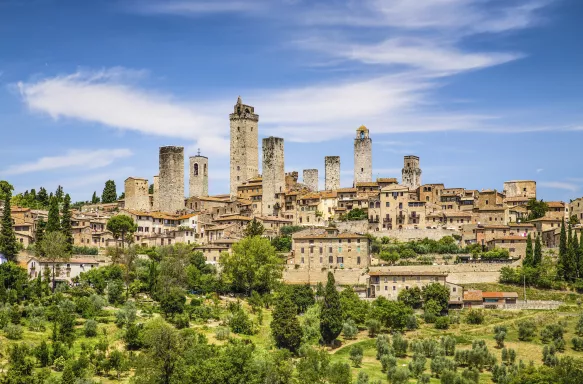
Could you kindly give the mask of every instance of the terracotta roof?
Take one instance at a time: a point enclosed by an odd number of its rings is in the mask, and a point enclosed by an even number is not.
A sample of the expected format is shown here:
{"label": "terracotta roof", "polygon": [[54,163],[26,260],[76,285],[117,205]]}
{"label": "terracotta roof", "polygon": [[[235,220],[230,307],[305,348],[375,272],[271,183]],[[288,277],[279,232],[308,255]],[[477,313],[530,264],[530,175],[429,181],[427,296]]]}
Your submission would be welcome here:
{"label": "terracotta roof", "polygon": [[518,293],[516,292],[483,292],[482,295],[483,298],[518,298]]}
{"label": "terracotta roof", "polygon": [[505,240],[514,241],[525,241],[526,243],[527,237],[521,236],[506,236],[504,237],[498,237],[491,240],[488,242],[497,241],[507,241]]}
{"label": "terracotta roof", "polygon": [[335,191],[338,193],[348,193],[357,192],[357,189],[355,188],[340,188]]}
{"label": "terracotta roof", "polygon": [[209,231],[222,230],[236,225],[234,224],[225,224],[223,225],[218,225],[207,229],[207,233]]}
{"label": "terracotta roof", "polygon": [[553,222],[560,222],[563,220],[558,218],[543,217],[542,218],[534,219],[533,219],[528,222],[540,222],[544,221]]}
{"label": "terracotta roof", "polygon": [[240,215],[232,215],[234,216],[225,217],[221,217],[214,220],[215,222],[226,221],[234,220],[241,221],[249,221],[253,220],[249,217]]}
{"label": "terracotta roof", "polygon": [[293,220],[280,217],[268,216],[264,216],[260,217],[257,217],[258,220],[267,221],[271,221],[288,222],[292,222]]}
{"label": "terracotta roof", "polygon": [[449,275],[445,272],[436,272],[418,271],[402,270],[404,271],[394,270],[392,271],[370,271],[369,274],[371,276],[439,276],[443,277]]}
{"label": "terracotta roof", "polygon": [[397,183],[397,179],[395,178],[377,178],[377,183]]}
{"label": "terracotta roof", "polygon": [[230,202],[229,199],[221,197],[216,197],[209,196],[205,197],[198,197],[196,198],[202,201],[222,202]]}
{"label": "terracotta roof", "polygon": [[341,234],[336,235],[320,234],[310,234],[294,237],[294,239],[353,239],[351,238],[360,239],[365,239],[366,237],[362,235],[351,233],[343,233]]}
{"label": "terracotta roof", "polygon": [[203,245],[194,247],[194,249],[222,249],[226,250],[230,249],[226,246],[214,245],[208,244],[210,245]]}
{"label": "terracotta roof", "polygon": [[534,228],[535,226],[534,224],[528,223],[508,223],[508,226],[513,227],[529,227]]}
{"label": "terracotta roof", "polygon": [[377,182],[358,182],[360,183],[356,183],[356,187],[377,187],[379,186]]}
{"label": "terracotta roof", "polygon": [[565,207],[565,203],[563,202],[547,202],[548,207],[551,208],[563,208]]}
{"label": "terracotta roof", "polygon": [[469,290],[464,292],[463,300],[466,301],[483,301],[483,298],[482,291],[478,290]]}

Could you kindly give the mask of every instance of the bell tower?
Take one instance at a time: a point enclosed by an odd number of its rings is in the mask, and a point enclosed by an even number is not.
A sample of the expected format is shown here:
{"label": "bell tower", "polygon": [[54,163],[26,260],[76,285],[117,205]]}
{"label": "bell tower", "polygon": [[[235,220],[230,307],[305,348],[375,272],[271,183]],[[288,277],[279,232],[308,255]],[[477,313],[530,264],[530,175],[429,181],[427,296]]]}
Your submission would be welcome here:
{"label": "bell tower", "polygon": [[234,111],[229,115],[230,121],[230,194],[231,198],[236,198],[237,194],[237,187],[251,178],[258,176],[258,123],[259,117],[254,111],[254,107],[242,103],[241,97],[238,97],[237,102],[234,107]]}

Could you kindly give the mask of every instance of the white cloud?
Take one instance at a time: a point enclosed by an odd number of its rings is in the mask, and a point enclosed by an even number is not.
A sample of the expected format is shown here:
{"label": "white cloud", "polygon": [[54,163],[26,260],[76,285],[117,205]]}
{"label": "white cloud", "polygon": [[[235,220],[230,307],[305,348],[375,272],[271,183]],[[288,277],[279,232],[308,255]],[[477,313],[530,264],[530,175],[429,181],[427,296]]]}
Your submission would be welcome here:
{"label": "white cloud", "polygon": [[575,184],[566,182],[550,181],[546,181],[548,182],[542,181],[544,182],[537,182],[538,186],[547,188],[556,189],[560,189],[575,192],[579,190],[579,186]]}
{"label": "white cloud", "polygon": [[[219,118],[220,114],[203,113],[206,104],[190,105],[177,101],[173,97],[142,89],[131,84],[140,72],[128,70],[121,67],[107,70],[97,71],[79,71],[73,74],[47,78],[34,82],[19,82],[18,87],[25,103],[31,110],[46,113],[55,119],[68,118],[89,122],[96,122],[109,127],[155,135],[197,141],[208,145],[206,150],[224,153],[224,139],[228,133],[227,125]],[[228,107],[223,104],[223,112]]]}
{"label": "white cloud", "polygon": [[129,157],[133,153],[128,149],[103,149],[101,150],[70,150],[65,155],[57,156],[51,156],[43,157],[33,162],[10,166],[1,173],[5,175],[14,175],[68,168],[96,169],[104,167],[109,165],[117,159]]}
{"label": "white cloud", "polygon": [[179,0],[177,1],[142,1],[132,4],[132,9],[139,11],[137,12],[160,14],[195,15],[215,13],[250,13],[262,10],[268,5],[268,2],[259,0],[249,0],[245,1],[235,0]]}
{"label": "white cloud", "polygon": [[536,173],[540,173],[544,171],[544,169],[542,168],[537,168],[536,171]]}

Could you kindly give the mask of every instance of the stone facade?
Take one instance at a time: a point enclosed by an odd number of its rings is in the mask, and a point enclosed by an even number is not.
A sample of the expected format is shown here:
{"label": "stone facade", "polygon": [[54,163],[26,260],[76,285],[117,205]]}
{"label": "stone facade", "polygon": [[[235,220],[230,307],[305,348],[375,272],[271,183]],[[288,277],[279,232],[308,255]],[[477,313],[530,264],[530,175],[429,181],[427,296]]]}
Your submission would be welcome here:
{"label": "stone facade", "polygon": [[200,155],[194,156],[189,157],[189,197],[200,196],[204,197],[208,196],[208,158]]}
{"label": "stone facade", "polygon": [[152,206],[152,210],[156,211],[160,210],[160,206],[159,183],[159,176],[157,175],[153,177],[153,193]]}
{"label": "stone facade", "polygon": [[254,111],[254,107],[242,104],[240,96],[234,108],[234,112],[229,115],[230,121],[230,196],[234,199],[237,195],[237,187],[251,178],[257,177],[258,173],[258,123],[259,117]]}
{"label": "stone facade", "polygon": [[263,138],[262,145],[263,157],[262,168],[263,172],[262,179],[262,212],[264,216],[278,216],[281,209],[277,195],[282,196],[285,192],[285,178],[284,155],[284,139],[275,137]]}
{"label": "stone facade", "polygon": [[510,181],[504,182],[504,188],[503,192],[506,198],[524,197],[528,199],[532,198],[536,198],[536,181],[528,180],[514,180]]}
{"label": "stone facade", "polygon": [[303,182],[312,192],[316,192],[319,190],[318,169],[306,169],[304,170],[303,171]]}
{"label": "stone facade", "polygon": [[577,219],[581,222],[583,222],[583,197],[570,201],[572,202],[569,204],[570,210],[570,215],[572,216],[576,216]]}
{"label": "stone facade", "polygon": [[354,141],[354,187],[357,183],[368,182],[372,182],[372,140],[369,136],[369,130],[364,125],[356,130],[356,137]]}
{"label": "stone facade", "polygon": [[412,190],[416,190],[421,184],[421,176],[422,172],[420,168],[420,162],[419,157],[410,155],[404,157],[404,167],[402,170],[402,184],[406,186]]}
{"label": "stone facade", "polygon": [[150,210],[150,200],[148,191],[149,187],[148,180],[141,178],[136,178],[130,177],[125,180],[124,187],[125,196],[124,207],[133,210],[146,211]]}
{"label": "stone facade", "polygon": [[160,147],[159,168],[159,209],[163,212],[173,213],[185,209],[184,186],[184,148],[175,146]]}
{"label": "stone facade", "polygon": [[325,156],[325,190],[336,190],[340,188],[340,156]]}

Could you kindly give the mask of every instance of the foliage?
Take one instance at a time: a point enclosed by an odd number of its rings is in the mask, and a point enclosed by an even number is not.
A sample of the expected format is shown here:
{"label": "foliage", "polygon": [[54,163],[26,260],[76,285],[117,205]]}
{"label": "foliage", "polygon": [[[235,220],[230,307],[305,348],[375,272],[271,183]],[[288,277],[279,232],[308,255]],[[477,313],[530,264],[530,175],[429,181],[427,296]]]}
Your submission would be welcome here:
{"label": "foliage", "polygon": [[406,328],[408,317],[413,313],[412,309],[401,302],[397,301],[390,301],[381,296],[372,302],[369,314],[369,318],[376,319],[380,321],[382,325],[393,330],[402,330]]}
{"label": "foliage", "polygon": [[422,290],[417,286],[404,290],[400,291],[397,299],[413,309],[417,309],[421,308],[422,304]]}
{"label": "foliage", "polygon": [[435,322],[435,328],[438,329],[445,330],[449,328],[450,322],[450,318],[447,316],[441,316],[443,317],[438,317]]}
{"label": "foliage", "polygon": [[117,196],[116,186],[115,181],[111,180],[109,180],[105,182],[105,184],[101,198],[101,202],[104,204],[112,203],[117,201],[118,197]]}
{"label": "foliage", "polygon": [[96,321],[92,319],[90,319],[85,322],[83,330],[85,336],[88,337],[93,337],[97,336],[97,331],[98,325]]}
{"label": "foliage", "polygon": [[334,276],[331,272],[328,272],[328,276],[321,308],[320,319],[320,333],[325,343],[329,344],[335,340],[342,330],[342,310],[340,304],[340,297],[336,288]]}
{"label": "foliage", "polygon": [[11,214],[11,196],[10,189],[4,186],[4,196],[3,206],[5,207],[3,211],[0,232],[0,254],[3,254],[7,260],[15,262],[18,254],[18,246],[13,228],[13,224]]}
{"label": "foliage", "polygon": [[244,231],[244,236],[247,237],[251,237],[262,236],[265,230],[264,226],[260,222],[255,219],[257,218],[253,218],[247,225]]}
{"label": "foliage", "polygon": [[364,352],[362,346],[361,346],[357,344],[350,348],[349,357],[349,358],[352,362],[354,367],[358,368],[361,365],[363,357]]}
{"label": "foliage", "polygon": [[531,341],[534,337],[536,333],[536,329],[537,329],[536,325],[533,320],[528,319],[526,319],[519,322],[518,323],[518,339],[522,341]]}
{"label": "foliage", "polygon": [[285,348],[294,353],[297,351],[301,343],[302,337],[302,330],[297,315],[297,310],[288,293],[283,293],[276,301],[273,313],[273,319],[270,326],[272,335],[278,348]]}
{"label": "foliage", "polygon": [[544,217],[546,213],[549,209],[548,204],[542,200],[536,200],[534,197],[527,202],[527,209],[529,213],[527,220],[532,220]]}
{"label": "foliage", "polygon": [[437,283],[432,283],[423,287],[422,292],[423,301],[426,303],[431,300],[435,301],[435,302],[439,307],[439,313],[447,312],[450,297],[450,293],[448,288],[444,285]]}
{"label": "foliage", "polygon": [[186,297],[183,289],[179,287],[172,287],[162,294],[160,298],[160,307],[164,314],[169,318],[173,318],[176,314],[180,314],[184,312],[184,308],[186,301]]}
{"label": "foliage", "polygon": [[381,331],[382,325],[380,321],[379,320],[370,318],[366,320],[366,325],[368,332],[369,337],[374,337]]}
{"label": "foliage", "polygon": [[466,322],[469,324],[482,324],[484,320],[484,315],[482,311],[474,309],[470,309],[467,314],[466,318]]}
{"label": "foliage", "polygon": [[356,293],[353,288],[349,286],[340,292],[340,303],[342,311],[342,315],[344,320],[352,320],[358,325],[364,325],[368,313],[369,307],[368,302],[361,299]]}
{"label": "foliage", "polygon": [[57,261],[65,261],[69,259],[70,255],[67,251],[68,247],[67,239],[61,232],[55,231],[50,231],[45,234],[42,242],[40,245],[43,255],[42,259],[51,263],[52,265],[52,289],[55,290],[56,265]]}
{"label": "foliage", "polygon": [[358,329],[354,321],[355,320],[349,319],[343,323],[342,331],[342,335],[343,333],[345,339],[354,339],[358,333]]}
{"label": "foliage", "polygon": [[111,232],[113,236],[116,240],[121,238],[122,242],[122,248],[126,240],[126,235],[135,233],[137,230],[137,225],[132,218],[126,215],[115,215],[108,219],[106,226],[106,229]]}

